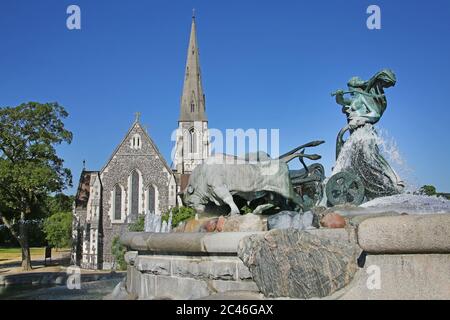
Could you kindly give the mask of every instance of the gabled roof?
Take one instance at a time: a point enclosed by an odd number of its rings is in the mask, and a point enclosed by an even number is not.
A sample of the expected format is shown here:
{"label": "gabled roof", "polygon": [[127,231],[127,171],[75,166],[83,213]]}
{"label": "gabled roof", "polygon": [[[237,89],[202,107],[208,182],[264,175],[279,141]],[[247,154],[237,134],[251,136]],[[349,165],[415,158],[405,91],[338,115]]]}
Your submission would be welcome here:
{"label": "gabled roof", "polygon": [[100,172],[101,173],[105,172],[104,171],[117,153],[124,144],[125,143],[127,143],[127,138],[131,133],[135,127],[138,127],[143,134],[145,138],[147,138],[153,148],[157,154],[158,158],[162,161],[168,172],[172,174],[172,170],[167,163],[165,159],[160,152],[158,148],[152,139],[147,132],[141,125],[139,121],[139,118],[137,117],[133,124],[128,131],[124,137],[121,142],[116,148],[106,163],[102,168]]}

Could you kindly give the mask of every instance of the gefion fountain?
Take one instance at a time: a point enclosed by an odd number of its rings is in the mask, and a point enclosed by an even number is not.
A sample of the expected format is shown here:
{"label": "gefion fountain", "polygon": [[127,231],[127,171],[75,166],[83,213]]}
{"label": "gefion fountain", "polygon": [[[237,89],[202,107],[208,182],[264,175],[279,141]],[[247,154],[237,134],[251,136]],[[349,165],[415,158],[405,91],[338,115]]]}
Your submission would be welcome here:
{"label": "gefion fountain", "polygon": [[[347,125],[339,132],[336,145],[336,163],[330,177],[326,178],[321,163],[306,165],[305,159],[318,160],[321,156],[306,153],[307,148],[319,146],[324,141],[316,141],[302,145],[276,159],[262,152],[241,158],[223,157],[234,161],[219,162],[217,156],[197,167],[193,172],[183,196],[184,204],[195,209],[199,217],[184,222],[169,232],[125,233],[120,240],[128,249],[126,259],[128,266],[127,277],[109,298],[124,299],[256,299],[282,298],[305,299],[450,299],[450,200],[405,193],[405,184],[379,151],[379,139],[375,126],[388,106],[385,91],[396,84],[395,74],[389,70],[382,70],[366,81],[356,77],[349,80],[347,91],[339,90],[333,94],[347,119]],[[288,163],[297,158],[303,166],[303,170],[289,170]],[[154,216],[147,230],[156,230]],[[228,215],[212,214],[228,210]],[[347,132],[351,135],[344,142],[344,136]],[[252,213],[242,214],[244,209]]]}

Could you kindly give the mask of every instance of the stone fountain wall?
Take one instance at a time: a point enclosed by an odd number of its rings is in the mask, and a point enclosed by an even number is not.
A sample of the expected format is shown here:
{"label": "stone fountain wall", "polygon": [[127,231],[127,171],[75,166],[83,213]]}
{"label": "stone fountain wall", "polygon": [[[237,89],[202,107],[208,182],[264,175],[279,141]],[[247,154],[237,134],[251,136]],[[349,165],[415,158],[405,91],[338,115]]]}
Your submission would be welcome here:
{"label": "stone fountain wall", "polygon": [[[261,232],[187,233],[172,234],[128,233],[121,240],[129,249],[126,258],[128,265],[127,278],[119,288],[130,299],[190,299],[239,297],[246,293],[246,297],[262,299],[281,297],[276,293],[283,293],[285,298],[360,299],[450,299],[450,214],[426,215],[359,217],[353,220],[358,222],[343,229],[321,229],[300,231],[291,229]],[[320,264],[309,260],[307,252],[312,259],[322,259]],[[302,285],[317,291],[303,291]],[[356,249],[356,255],[352,256],[351,248]],[[294,245],[301,249],[290,250]],[[343,277],[338,269],[342,267]],[[350,257],[344,261],[340,257]]]}
{"label": "stone fountain wall", "polygon": [[127,293],[139,299],[197,299],[220,293],[234,291],[259,292],[258,287],[253,280],[249,270],[236,255],[236,249],[240,239],[255,233],[243,232],[231,232],[227,233],[177,233],[167,234],[145,233],[130,233],[122,238],[122,242],[129,247],[138,251],[128,251],[125,257],[128,265],[127,276],[125,286]]}
{"label": "stone fountain wall", "polygon": [[213,294],[231,291],[246,291],[259,292],[258,288],[252,280],[251,275],[247,267],[237,257],[205,256],[183,256],[179,255],[157,256],[148,256],[137,256],[134,262],[129,266],[126,286],[128,290],[141,299],[197,299],[209,296]]}

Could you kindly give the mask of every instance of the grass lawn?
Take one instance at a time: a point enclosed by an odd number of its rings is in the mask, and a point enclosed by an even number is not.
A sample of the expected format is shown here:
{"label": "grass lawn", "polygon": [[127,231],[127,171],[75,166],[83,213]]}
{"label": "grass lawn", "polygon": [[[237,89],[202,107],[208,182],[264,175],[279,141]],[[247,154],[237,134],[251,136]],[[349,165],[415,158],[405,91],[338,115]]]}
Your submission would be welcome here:
{"label": "grass lawn", "polygon": [[[16,248],[4,248],[0,247],[0,263],[9,260],[9,261],[14,260],[21,260],[22,255],[21,253],[21,249],[20,247]],[[41,247],[37,248],[30,248],[30,249],[32,260],[38,258],[43,259],[45,252],[45,247]],[[70,249],[52,249],[52,257],[55,252],[61,253],[66,252],[70,252]]]}
{"label": "grass lawn", "polygon": [[[21,259],[21,248],[0,248],[0,261],[3,260],[12,260]],[[45,250],[44,246],[40,248],[30,248],[31,256],[44,256]]]}

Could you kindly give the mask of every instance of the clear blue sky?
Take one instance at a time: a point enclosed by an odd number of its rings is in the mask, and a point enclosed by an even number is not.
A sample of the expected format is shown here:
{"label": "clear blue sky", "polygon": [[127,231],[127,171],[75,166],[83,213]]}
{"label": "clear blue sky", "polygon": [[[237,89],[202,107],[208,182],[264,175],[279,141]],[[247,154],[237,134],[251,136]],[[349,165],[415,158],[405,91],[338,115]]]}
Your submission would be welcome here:
{"label": "clear blue sky", "polygon": [[[281,153],[309,140],[322,139],[328,142],[318,149],[328,173],[334,162],[335,136],[345,122],[344,117],[330,95],[333,90],[343,88],[353,74],[369,79],[377,70],[387,67],[395,70],[398,80],[397,86],[388,90],[388,109],[379,124],[394,139],[417,184],[434,184],[442,191],[450,192],[450,94],[450,2],[446,0],[412,1],[376,1],[354,0],[306,1],[216,0],[212,1],[88,0],[0,0],[0,106],[13,106],[27,101],[58,102],[68,109],[67,127],[74,133],[73,144],[59,148],[77,183],[84,158],[87,162],[87,169],[100,170],[132,124],[135,110],[142,112],[142,123],[147,125],[150,134],[169,163],[172,144],[170,137],[172,130],[176,128],[191,18],[191,9],[196,7],[201,61],[210,127],[221,129],[232,128],[280,128]],[[82,31],[69,31],[66,27],[66,8],[71,4],[80,5],[82,12]],[[382,12],[382,30],[371,31],[366,28],[366,8],[371,4],[380,5]]]}

